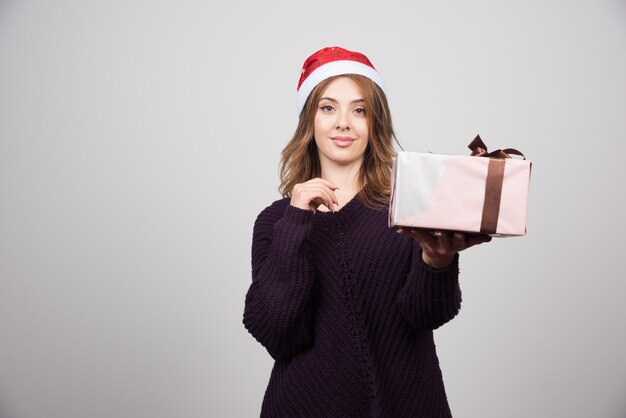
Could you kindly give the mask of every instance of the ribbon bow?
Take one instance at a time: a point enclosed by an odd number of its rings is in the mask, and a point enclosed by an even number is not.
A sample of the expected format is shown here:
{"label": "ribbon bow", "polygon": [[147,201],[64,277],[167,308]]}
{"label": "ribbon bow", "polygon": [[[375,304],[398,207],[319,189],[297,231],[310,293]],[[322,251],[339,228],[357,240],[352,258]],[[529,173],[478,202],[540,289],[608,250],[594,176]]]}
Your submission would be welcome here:
{"label": "ribbon bow", "polygon": [[472,151],[471,155],[474,156],[502,159],[512,158],[510,154],[522,156],[525,161],[525,156],[519,151],[515,149],[511,148],[502,149],[498,149],[488,153],[487,147],[482,140],[478,134],[473,141],[467,146]]}
{"label": "ribbon bow", "polygon": [[486,146],[478,134],[475,139],[467,147],[472,150],[472,156],[485,157],[490,158],[485,183],[485,191],[480,230],[481,233],[492,234],[496,234],[497,230],[505,168],[505,160],[513,158],[509,154],[519,155],[525,159],[525,157],[520,151],[511,148],[495,150],[489,153]]}

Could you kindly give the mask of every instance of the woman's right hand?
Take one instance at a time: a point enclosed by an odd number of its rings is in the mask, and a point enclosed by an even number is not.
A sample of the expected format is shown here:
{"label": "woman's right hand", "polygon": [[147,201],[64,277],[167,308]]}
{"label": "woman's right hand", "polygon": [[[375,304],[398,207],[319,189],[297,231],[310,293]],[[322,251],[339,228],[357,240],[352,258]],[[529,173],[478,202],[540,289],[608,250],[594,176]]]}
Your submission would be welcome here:
{"label": "woman's right hand", "polygon": [[319,178],[315,178],[306,182],[296,184],[291,193],[291,205],[302,209],[316,211],[321,204],[324,204],[329,210],[334,211],[334,204],[339,204],[334,192],[339,188],[329,181]]}

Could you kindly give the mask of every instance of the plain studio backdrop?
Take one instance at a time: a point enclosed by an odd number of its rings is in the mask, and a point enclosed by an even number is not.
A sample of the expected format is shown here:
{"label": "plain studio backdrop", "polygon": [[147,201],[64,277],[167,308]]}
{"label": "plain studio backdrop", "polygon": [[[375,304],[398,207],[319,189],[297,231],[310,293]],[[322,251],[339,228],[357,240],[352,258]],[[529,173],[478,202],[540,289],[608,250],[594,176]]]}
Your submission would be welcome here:
{"label": "plain studio backdrop", "polygon": [[242,326],[243,301],[250,282],[250,251],[253,222],[259,212],[277,198],[279,154],[296,126],[295,89],[303,60],[323,46],[339,45],[366,53],[385,79],[398,138],[406,150],[466,155],[468,142],[479,132],[490,148],[518,147],[533,163],[527,237],[497,239],[461,254],[461,284],[464,300],[460,315],[434,333],[451,408],[456,417],[583,417],[622,418],[626,416],[626,301],[624,196],[626,117],[626,3],[618,0],[542,1],[247,1],[0,1],[0,418],[257,417],[272,364],[270,356]]}

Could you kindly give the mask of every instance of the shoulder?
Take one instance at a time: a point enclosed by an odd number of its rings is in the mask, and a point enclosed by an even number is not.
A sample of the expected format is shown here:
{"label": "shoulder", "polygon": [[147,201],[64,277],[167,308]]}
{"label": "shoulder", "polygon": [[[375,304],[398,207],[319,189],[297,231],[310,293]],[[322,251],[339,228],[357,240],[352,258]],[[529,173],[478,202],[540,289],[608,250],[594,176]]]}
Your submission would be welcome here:
{"label": "shoulder", "polygon": [[276,200],[268,206],[263,209],[258,215],[255,223],[264,222],[270,222],[275,221],[283,216],[286,209],[289,205],[290,199],[287,197]]}
{"label": "shoulder", "polygon": [[286,197],[275,201],[260,212],[256,219],[254,226],[254,234],[263,233],[271,233],[276,223],[281,219],[288,215],[290,211],[290,198]]}
{"label": "shoulder", "polygon": [[292,232],[299,230],[305,232],[310,228],[313,214],[312,211],[301,209],[290,205],[290,198],[282,198],[274,202],[261,211],[255,222],[253,231],[254,237],[270,237],[274,235],[275,227],[280,224],[283,230],[288,230]]}

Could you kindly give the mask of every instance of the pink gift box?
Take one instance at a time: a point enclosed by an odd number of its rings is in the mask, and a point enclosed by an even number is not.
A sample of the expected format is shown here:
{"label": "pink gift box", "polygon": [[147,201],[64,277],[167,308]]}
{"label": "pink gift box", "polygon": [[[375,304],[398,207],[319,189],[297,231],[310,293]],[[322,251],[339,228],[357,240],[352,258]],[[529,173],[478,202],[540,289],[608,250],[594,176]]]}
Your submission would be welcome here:
{"label": "pink gift box", "polygon": [[531,169],[531,162],[527,160],[510,158],[508,154],[522,154],[511,149],[489,153],[478,136],[469,146],[475,153],[483,156],[467,156],[409,152],[399,152],[393,166],[392,191],[389,213],[389,227],[401,226],[483,233],[495,236],[522,236],[526,234],[526,223],[528,192]]}

